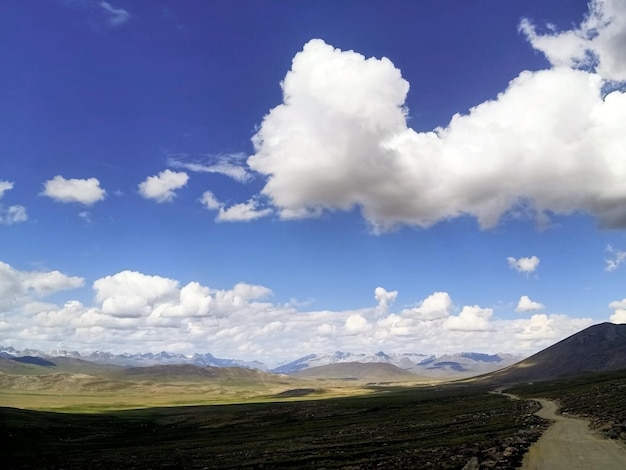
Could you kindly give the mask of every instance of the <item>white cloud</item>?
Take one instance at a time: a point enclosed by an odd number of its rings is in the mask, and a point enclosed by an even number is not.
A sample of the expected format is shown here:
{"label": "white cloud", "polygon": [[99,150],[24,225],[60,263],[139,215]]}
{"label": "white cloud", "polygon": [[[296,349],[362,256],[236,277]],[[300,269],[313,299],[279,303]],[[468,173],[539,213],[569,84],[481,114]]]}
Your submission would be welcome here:
{"label": "white cloud", "polygon": [[553,327],[555,320],[544,314],[535,314],[529,319],[531,320],[526,322],[518,333],[518,337],[525,340],[548,339],[554,338],[555,334]]}
{"label": "white cloud", "polygon": [[106,12],[108,25],[112,27],[116,27],[120,26],[128,21],[131,17],[130,13],[126,10],[119,8],[115,8],[109,3],[105,1],[101,1],[97,4]]}
{"label": "white cloud", "polygon": [[613,309],[614,313],[609,317],[609,320],[614,323],[626,323],[626,298],[619,301],[614,301],[609,304],[609,308]]}
{"label": "white cloud", "polygon": [[[0,224],[7,225],[12,225],[22,223],[29,219],[25,207],[21,205],[11,205],[6,208],[0,203]],[[3,197],[5,192],[12,189],[14,187],[14,183],[7,181],[0,181],[0,200]]]}
{"label": "white cloud", "polygon": [[435,292],[422,301],[418,306],[410,309],[406,309],[402,311],[402,316],[411,317],[425,321],[429,321],[441,319],[448,317],[453,304],[452,305],[452,300],[447,292]]}
{"label": "white cloud", "polygon": [[219,210],[223,205],[214,195],[212,192],[207,190],[205,191],[199,201],[209,210]]}
{"label": "white cloud", "polygon": [[160,276],[148,275],[133,271],[123,271],[112,276],[108,276],[95,281],[93,286],[102,314],[120,318],[144,318],[152,324],[171,324],[168,318],[213,317],[221,317],[236,311],[248,310],[250,303],[271,295],[271,291],[265,287],[239,283],[230,290],[212,290],[196,282],[192,282],[180,288],[178,281]]}
{"label": "white cloud", "polygon": [[515,311],[521,313],[537,310],[541,310],[546,307],[542,304],[531,300],[528,296],[525,295],[519,298],[518,304]]}
{"label": "white cloud", "polygon": [[397,297],[399,291],[388,291],[381,287],[377,287],[374,293],[374,297],[378,304],[377,309],[381,312],[387,312],[389,306],[393,304]]}
{"label": "white cloud", "polygon": [[205,191],[200,199],[201,204],[207,209],[218,212],[215,220],[219,222],[243,222],[253,220],[271,215],[274,211],[270,208],[261,208],[258,199],[254,197],[245,203],[238,203],[226,208],[224,203],[220,202],[211,191]]}
{"label": "white cloud", "polygon": [[626,251],[622,251],[614,248],[608,244],[605,251],[611,255],[611,258],[605,260],[606,265],[605,270],[609,272],[616,270],[620,265],[626,261]]}
{"label": "white cloud", "polygon": [[87,223],[91,223],[92,222],[91,213],[88,211],[83,211],[81,212],[77,215]]}
{"label": "white cloud", "polygon": [[579,27],[568,31],[557,32],[553,25],[548,25],[546,32],[540,34],[530,20],[524,19],[520,25],[520,29],[527,37],[535,49],[542,51],[553,65],[588,69],[593,70],[606,79],[616,81],[626,81],[626,2],[622,0],[591,0],[589,4],[589,13]]}
{"label": "white cloud", "polygon": [[626,309],[618,309],[616,310],[615,310],[614,314],[610,316],[610,322],[618,324],[622,324],[626,323]]}
{"label": "white cloud", "polygon": [[166,169],[157,175],[148,177],[143,182],[139,184],[138,189],[141,196],[147,199],[152,199],[160,203],[172,201],[176,196],[175,191],[185,186],[189,178],[186,172],[176,172]]}
{"label": "white cloud", "polygon": [[74,202],[89,206],[104,199],[106,195],[106,191],[100,187],[100,183],[98,179],[94,178],[82,179],[66,179],[58,174],[53,179],[49,180],[44,183],[44,190],[41,194],[59,202]]}
{"label": "white cloud", "polygon": [[614,301],[609,304],[609,308],[614,309],[626,309],[626,299],[622,299],[621,301]]}
{"label": "white cloud", "polygon": [[259,208],[259,204],[256,199],[252,199],[247,202],[233,205],[225,209],[224,207],[220,207],[216,220],[221,222],[250,221],[270,215],[274,212],[271,208]]}
{"label": "white cloud", "polygon": [[511,330],[514,334],[516,339],[522,342],[522,344],[547,346],[581,330],[591,325],[594,322],[588,318],[571,318],[565,315],[551,314],[553,315],[539,314],[535,314],[530,319],[520,320],[515,320],[509,323]]}
{"label": "white cloud", "polygon": [[489,320],[493,313],[492,308],[482,308],[476,305],[474,306],[464,306],[458,316],[451,316],[447,318],[444,323],[444,327],[450,330],[469,331],[487,331],[492,329]]}
{"label": "white cloud", "polygon": [[14,183],[7,181],[0,181],[0,198],[2,198],[5,192],[12,189],[14,187]]}
{"label": "white cloud", "polygon": [[[409,85],[388,59],[366,61],[364,57],[352,51],[344,52],[334,49],[320,40],[311,40],[293,60],[292,68],[283,81],[284,104],[270,111],[253,141],[257,153],[248,159],[248,165],[253,169],[270,177],[264,191],[281,211],[281,217],[292,217],[316,211],[318,207],[348,209],[358,202],[373,166],[385,173],[385,165],[379,163],[379,141],[394,130],[402,130],[405,120],[402,105]],[[353,171],[359,167],[363,167],[360,173]]]}
{"label": "white cloud", "polygon": [[245,183],[251,180],[252,176],[245,164],[246,155],[242,153],[237,153],[233,154],[228,154],[208,155],[204,157],[211,163],[193,162],[184,161],[187,155],[173,155],[168,158],[168,165],[174,168],[180,168],[195,172],[223,174],[241,183]]}
{"label": "white cloud", "polygon": [[175,298],[177,295],[178,285],[178,281],[158,276],[153,276],[147,275],[134,271],[122,271],[122,272],[96,280],[93,285],[93,288],[96,293],[96,300],[104,304],[106,300],[137,297],[144,299],[146,303],[152,304],[156,302]]}
{"label": "white cloud", "polygon": [[25,289],[31,289],[39,295],[44,296],[64,290],[75,289],[83,286],[84,280],[82,277],[68,276],[56,270],[47,272],[31,272],[21,273],[22,284]]}
{"label": "white cloud", "polygon": [[360,334],[365,332],[371,328],[368,322],[363,316],[356,314],[351,314],[346,320],[344,326],[345,330],[350,334]]}
{"label": "white cloud", "polygon": [[[457,315],[428,319],[380,310],[381,301],[391,308],[391,292],[380,292],[370,306],[355,310],[333,311],[308,311],[268,301],[272,293],[267,287],[240,283],[228,289],[213,289],[195,281],[182,285],[178,280],[131,271],[124,271],[98,279],[93,283],[94,301],[92,306],[68,297],[59,306],[38,301],[40,297],[82,285],[82,279],[64,275],[56,271],[21,272],[0,263],[0,344],[45,349],[109,350],[113,352],[153,351],[210,352],[218,356],[262,360],[272,364],[311,353],[340,350],[356,352],[416,352],[439,353],[467,351],[488,352],[535,352],[591,324],[589,318],[571,318],[565,315],[534,315],[529,319],[492,320],[492,309],[465,305]],[[448,311],[453,303],[448,294],[439,292],[431,295],[421,302],[423,313]],[[619,308],[626,300],[613,305]]]}
{"label": "white cloud", "polygon": [[0,261],[0,310],[24,306],[29,303],[34,299],[42,298],[60,291],[75,289],[83,286],[84,279],[80,277],[76,277],[68,276],[58,271],[20,271],[7,264]]}
{"label": "white cloud", "polygon": [[250,168],[268,177],[262,193],[270,199],[282,218],[317,217],[326,210],[350,210],[356,206],[375,230],[386,230],[402,224],[426,227],[443,220],[468,215],[475,217],[483,229],[495,226],[504,215],[523,206],[542,223],[552,214],[590,213],[603,226],[626,227],[626,163],[621,152],[626,146],[626,94],[618,90],[605,95],[602,75],[561,67],[535,72],[524,71],[498,96],[471,109],[467,115],[454,115],[447,127],[421,133],[408,128],[404,104],[409,85],[389,59],[366,58],[352,51],[341,51],[317,39],[309,41],[292,60],[292,66],[282,83],[284,102],[268,112],[253,140],[256,153],[247,160]]}
{"label": "white cloud", "polygon": [[25,207],[21,205],[11,205],[5,210],[0,205],[0,223],[10,225],[22,223],[28,220],[27,212]]}
{"label": "white cloud", "polygon": [[518,259],[512,257],[508,257],[507,261],[510,267],[521,273],[528,274],[535,272],[541,260],[536,256],[532,255],[534,256],[528,257],[522,257]]}

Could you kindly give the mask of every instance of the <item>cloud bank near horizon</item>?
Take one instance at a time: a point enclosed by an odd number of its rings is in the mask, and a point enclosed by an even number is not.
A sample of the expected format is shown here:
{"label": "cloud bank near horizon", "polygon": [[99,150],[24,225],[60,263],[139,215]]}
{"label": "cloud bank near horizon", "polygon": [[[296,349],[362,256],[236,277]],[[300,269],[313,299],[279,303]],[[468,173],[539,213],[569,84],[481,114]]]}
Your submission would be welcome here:
{"label": "cloud bank near horizon", "polygon": [[[574,318],[561,314],[533,314],[530,318],[502,319],[494,308],[475,305],[455,306],[448,292],[435,292],[410,307],[393,309],[399,293],[379,286],[374,289],[372,305],[343,311],[306,311],[293,304],[280,304],[271,302],[272,290],[264,286],[239,283],[229,289],[214,289],[194,281],[183,285],[174,279],[132,271],[124,271],[95,280],[92,285],[94,303],[87,305],[66,294],[62,305],[45,300],[54,294],[82,287],[85,279],[53,271],[19,271],[5,263],[0,263],[0,345],[87,351],[98,349],[121,353],[142,351],[209,352],[226,357],[263,360],[269,364],[315,352],[331,352],[339,349],[357,352],[410,352],[439,353],[467,351],[533,353],[593,323],[590,318]],[[612,321],[623,321],[624,300],[610,303],[615,312]],[[523,297],[520,302],[525,311],[537,309],[541,305]]]}

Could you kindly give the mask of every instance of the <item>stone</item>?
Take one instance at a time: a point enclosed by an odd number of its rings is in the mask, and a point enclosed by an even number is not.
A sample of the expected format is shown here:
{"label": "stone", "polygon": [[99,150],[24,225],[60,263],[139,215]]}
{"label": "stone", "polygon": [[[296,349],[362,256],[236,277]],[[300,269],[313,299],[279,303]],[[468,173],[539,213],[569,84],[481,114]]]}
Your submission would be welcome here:
{"label": "stone", "polygon": [[463,468],[462,470],[478,470],[479,468],[479,463],[478,458],[475,456],[469,460]]}

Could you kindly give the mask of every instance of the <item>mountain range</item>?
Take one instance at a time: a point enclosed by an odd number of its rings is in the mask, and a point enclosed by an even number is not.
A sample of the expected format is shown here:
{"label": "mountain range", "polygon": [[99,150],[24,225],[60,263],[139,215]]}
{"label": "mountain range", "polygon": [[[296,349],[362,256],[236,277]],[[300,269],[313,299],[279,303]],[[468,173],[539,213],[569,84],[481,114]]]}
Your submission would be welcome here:
{"label": "mountain range", "polygon": [[[442,379],[449,378],[460,378],[482,374],[507,367],[521,360],[523,356],[511,354],[502,354],[464,353],[440,355],[431,355],[412,353],[398,353],[388,354],[381,351],[375,354],[352,353],[339,351],[332,353],[316,353],[307,355],[293,361],[285,362],[274,368],[270,368],[260,361],[247,361],[218,358],[209,353],[188,355],[166,352],[154,353],[116,354],[98,351],[83,355],[77,351],[55,350],[47,352],[32,349],[18,350],[12,347],[0,347],[0,357],[41,365],[41,361],[52,361],[56,358],[68,358],[86,361],[102,365],[113,365],[125,367],[139,367],[165,365],[189,365],[219,367],[239,367],[270,372],[277,374],[295,374],[315,367],[318,374],[323,374],[324,369],[316,369],[321,367],[344,363],[377,364],[390,364],[404,371],[426,377]],[[336,374],[336,369],[329,369],[329,373]]]}
{"label": "mountain range", "polygon": [[329,354],[311,354],[269,370],[259,361],[249,362],[217,358],[210,354],[185,355],[169,353],[116,354],[99,352],[83,356],[76,352],[54,351],[45,353],[31,349],[20,351],[10,347],[0,347],[0,388],[19,389],[44,389],[47,385],[41,381],[61,380],[63,387],[76,387],[77,379],[80,386],[93,387],[97,377],[108,377],[120,387],[127,381],[193,381],[211,379],[280,383],[291,380],[312,379],[375,380],[383,382],[439,381],[463,379],[499,387],[515,384],[541,381],[594,373],[626,369],[626,325],[603,323],[583,330],[526,359],[508,354],[464,353],[445,355],[401,354],[387,354],[382,351],[372,355],[337,352]]}
{"label": "mountain range", "polygon": [[54,350],[46,352],[34,349],[18,350],[12,347],[0,347],[0,357],[13,358],[27,356],[45,358],[72,358],[105,365],[115,365],[127,367],[135,367],[161,365],[191,364],[201,366],[224,367],[242,367],[267,371],[267,366],[261,362],[218,358],[209,353],[188,355],[163,351],[158,353],[130,353],[114,354],[109,352],[97,351],[87,354],[82,354],[78,351]]}
{"label": "mountain range", "polygon": [[338,351],[330,354],[311,354],[272,369],[273,373],[297,374],[302,376],[301,372],[312,368],[316,369],[318,374],[323,372],[325,366],[329,372],[338,370],[328,367],[336,364],[349,363],[372,364],[389,364],[395,366],[404,371],[425,377],[436,378],[459,378],[482,374],[504,368],[522,360],[523,356],[511,354],[503,354],[463,353],[439,355],[431,355],[412,353],[399,353],[387,354],[381,351],[375,354],[358,354]]}

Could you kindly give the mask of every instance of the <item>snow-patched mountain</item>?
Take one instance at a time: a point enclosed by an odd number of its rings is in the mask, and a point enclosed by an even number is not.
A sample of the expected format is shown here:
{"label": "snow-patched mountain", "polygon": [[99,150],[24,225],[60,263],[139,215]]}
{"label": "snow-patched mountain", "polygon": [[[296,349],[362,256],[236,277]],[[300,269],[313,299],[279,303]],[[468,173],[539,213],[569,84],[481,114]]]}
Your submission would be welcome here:
{"label": "snow-patched mountain", "polygon": [[192,364],[202,366],[225,367],[242,367],[266,371],[268,367],[260,361],[247,361],[231,359],[218,358],[209,353],[188,355],[163,351],[159,353],[130,353],[114,354],[109,352],[97,351],[86,354],[82,354],[76,351],[56,350],[45,352],[31,349],[17,350],[12,347],[0,347],[0,357],[9,358],[23,356],[30,356],[47,358],[64,357],[79,359],[99,364],[116,365],[127,367],[133,367],[165,365]]}
{"label": "snow-patched mountain", "polygon": [[282,364],[272,370],[272,372],[289,374],[313,367],[318,367],[332,364],[352,362],[369,363],[389,363],[397,366],[403,369],[408,369],[429,356],[422,354],[397,354],[389,355],[381,351],[375,354],[363,354],[338,351],[333,353],[323,354],[309,354],[294,361]]}
{"label": "snow-patched mountain", "polygon": [[333,353],[309,354],[294,361],[286,362],[270,370],[263,362],[218,358],[209,353],[188,355],[163,351],[159,353],[131,353],[116,354],[100,351],[84,354],[75,351],[59,350],[44,352],[32,349],[18,350],[12,347],[0,347],[0,357],[13,358],[22,356],[47,358],[64,357],[83,360],[103,365],[114,365],[128,367],[189,364],[201,366],[224,367],[240,367],[282,374],[291,374],[315,367],[344,363],[379,363],[390,364],[415,374],[437,378],[464,377],[491,372],[506,367],[522,360],[523,356],[508,354],[463,353],[440,355],[430,355],[414,353],[396,353],[388,354],[381,351],[374,354],[354,353],[338,351]]}
{"label": "snow-patched mountain", "polygon": [[385,363],[394,365],[400,368],[420,375],[433,377],[468,376],[491,372],[511,365],[523,359],[523,356],[511,354],[488,354],[468,352],[455,354],[435,355],[429,355],[413,353],[396,353],[388,354],[381,351],[375,354],[355,354],[347,352],[338,351],[330,354],[311,354],[272,369],[272,372],[288,374],[299,372],[309,368],[349,362],[366,363]]}

